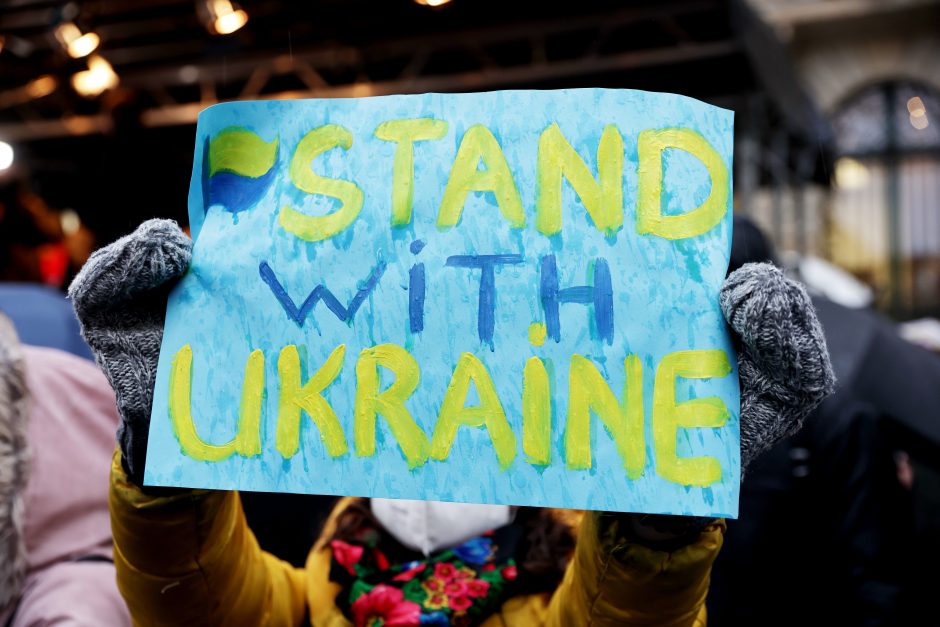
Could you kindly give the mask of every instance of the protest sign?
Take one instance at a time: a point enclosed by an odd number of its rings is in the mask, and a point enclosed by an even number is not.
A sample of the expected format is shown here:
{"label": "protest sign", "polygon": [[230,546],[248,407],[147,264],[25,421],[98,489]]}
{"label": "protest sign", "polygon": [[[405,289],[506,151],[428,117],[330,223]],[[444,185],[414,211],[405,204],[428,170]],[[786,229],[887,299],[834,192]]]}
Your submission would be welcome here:
{"label": "protest sign", "polygon": [[194,243],[192,266],[170,297],[155,392],[145,482],[154,485],[334,494],[703,515],[736,516],[739,479],[738,387],[735,358],[717,300],[730,252],[733,113],[685,97],[626,90],[579,89],[319,100],[236,102],[212,106],[199,116],[189,212]]}

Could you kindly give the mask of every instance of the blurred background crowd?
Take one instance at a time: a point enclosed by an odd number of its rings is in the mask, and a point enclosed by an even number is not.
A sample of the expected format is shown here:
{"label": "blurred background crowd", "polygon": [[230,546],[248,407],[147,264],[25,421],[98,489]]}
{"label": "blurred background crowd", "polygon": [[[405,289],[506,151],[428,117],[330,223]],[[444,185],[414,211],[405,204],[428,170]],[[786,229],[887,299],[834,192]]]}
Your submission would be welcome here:
{"label": "blurred background crowd", "polygon": [[[732,523],[713,576],[708,612],[713,625],[939,625],[933,597],[940,584],[940,210],[940,0],[588,0],[572,3],[492,0],[242,0],[0,0],[0,311],[11,319],[25,356],[25,386],[43,389],[25,425],[14,425],[15,384],[0,396],[0,565],[0,624],[52,624],[62,594],[86,597],[114,583],[87,573],[109,567],[106,478],[117,417],[62,291],[92,252],[154,216],[185,221],[196,117],[206,106],[227,100],[350,97],[405,93],[597,86],[675,92],[735,110],[735,237],[732,264],[772,260],[807,286],[818,305],[840,386],[801,432],[758,463],[743,488],[740,520]],[[302,561],[330,504],[330,498],[245,494],[246,513],[263,547],[298,564]],[[120,608],[103,601],[90,624],[123,624]],[[9,351],[0,351],[0,368],[13,377]],[[101,472],[81,481],[75,469],[97,467]]]}

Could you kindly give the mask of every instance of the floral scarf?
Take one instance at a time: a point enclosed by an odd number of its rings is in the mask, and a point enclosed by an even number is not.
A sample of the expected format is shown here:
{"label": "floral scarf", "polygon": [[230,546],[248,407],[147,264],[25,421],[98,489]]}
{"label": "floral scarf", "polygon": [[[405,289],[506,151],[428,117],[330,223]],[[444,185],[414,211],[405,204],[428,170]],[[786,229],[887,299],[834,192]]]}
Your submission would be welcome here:
{"label": "floral scarf", "polygon": [[330,579],[344,586],[336,602],[357,627],[414,627],[430,625],[442,627],[460,627],[479,624],[499,608],[503,600],[520,592],[520,572],[513,557],[524,531],[516,525],[508,525],[470,540],[456,547],[434,553],[428,558],[404,547],[389,536],[372,527],[364,527],[358,530],[354,541],[331,540],[332,558]]}

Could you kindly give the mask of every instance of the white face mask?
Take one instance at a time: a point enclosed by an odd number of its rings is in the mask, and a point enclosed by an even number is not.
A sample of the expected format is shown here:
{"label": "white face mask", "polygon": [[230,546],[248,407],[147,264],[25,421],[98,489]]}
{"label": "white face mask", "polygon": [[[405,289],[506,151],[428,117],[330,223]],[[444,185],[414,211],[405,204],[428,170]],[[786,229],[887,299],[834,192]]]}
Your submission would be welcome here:
{"label": "white face mask", "polygon": [[503,505],[486,505],[414,500],[399,500],[372,498],[370,504],[372,513],[392,536],[405,546],[428,555],[435,550],[454,547],[489,530],[508,524],[511,519],[510,507]]}

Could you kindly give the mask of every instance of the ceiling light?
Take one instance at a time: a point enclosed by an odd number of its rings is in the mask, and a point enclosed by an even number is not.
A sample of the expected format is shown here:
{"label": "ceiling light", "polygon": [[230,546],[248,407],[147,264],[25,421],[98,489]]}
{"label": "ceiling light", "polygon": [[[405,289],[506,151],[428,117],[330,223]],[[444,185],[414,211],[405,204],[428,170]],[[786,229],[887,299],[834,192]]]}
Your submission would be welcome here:
{"label": "ceiling light", "polygon": [[416,3],[421,5],[433,7],[438,7],[447,4],[452,0],[415,0]]}
{"label": "ceiling light", "polygon": [[0,172],[10,168],[14,160],[14,152],[12,146],[8,143],[0,141]]}
{"label": "ceiling light", "polygon": [[82,58],[89,55],[98,47],[100,40],[97,34],[90,32],[83,34],[76,24],[72,22],[63,22],[56,28],[55,33],[56,38],[72,58]]}
{"label": "ceiling light", "polygon": [[74,40],[68,47],[68,54],[74,58],[83,58],[96,50],[100,42],[98,35],[94,33],[89,32]]}
{"label": "ceiling light", "polygon": [[248,21],[248,13],[229,0],[205,0],[198,7],[210,32],[220,35],[227,35],[235,32],[242,28]]}
{"label": "ceiling light", "polygon": [[924,114],[916,116],[912,114],[910,117],[910,122],[913,127],[918,130],[926,129],[929,125],[929,121],[926,115]]}
{"label": "ceiling light", "polygon": [[907,103],[907,107],[909,112],[912,117],[920,117],[926,114],[926,109],[921,97],[916,96],[909,99]]}
{"label": "ceiling light", "polygon": [[93,97],[99,95],[103,92],[116,86],[119,80],[111,65],[102,57],[98,55],[94,55],[89,58],[87,70],[76,73],[72,78],[72,85],[79,94],[86,97]]}
{"label": "ceiling light", "polygon": [[247,23],[248,19],[247,13],[243,10],[239,9],[227,14],[219,16],[214,23],[214,29],[218,34],[225,35],[233,33],[241,28]]}
{"label": "ceiling light", "polygon": [[81,229],[81,219],[77,212],[71,208],[65,208],[60,214],[60,223],[63,233],[67,236],[75,235]]}
{"label": "ceiling light", "polygon": [[57,81],[55,77],[51,75],[43,75],[29,82],[25,87],[26,94],[31,98],[35,99],[47,96],[54,92],[57,86]]}

